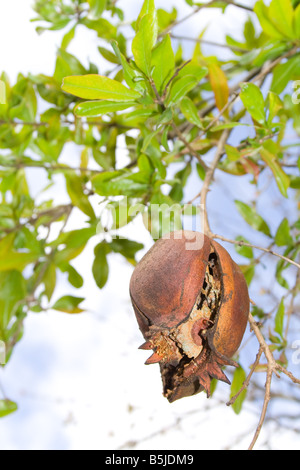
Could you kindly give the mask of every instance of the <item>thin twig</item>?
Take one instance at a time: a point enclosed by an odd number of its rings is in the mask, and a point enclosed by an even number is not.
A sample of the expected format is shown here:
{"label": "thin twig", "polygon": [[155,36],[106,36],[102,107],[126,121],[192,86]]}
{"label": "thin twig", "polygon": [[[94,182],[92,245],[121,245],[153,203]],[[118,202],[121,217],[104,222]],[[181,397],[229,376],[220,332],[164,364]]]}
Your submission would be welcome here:
{"label": "thin twig", "polygon": [[184,17],[178,20],[176,20],[163,31],[160,34],[160,36],[164,36],[165,35],[175,27],[181,24],[189,19],[199,12],[201,10],[204,8],[207,8],[213,5],[217,1],[213,0],[205,4],[203,4],[199,6],[190,13]]}
{"label": "thin twig", "polygon": [[295,266],[299,269],[300,269],[300,264],[291,259],[286,257],[286,256],[280,254],[269,248],[266,248],[246,242],[239,240],[233,240],[217,234],[214,234],[210,232],[211,239],[212,238],[214,238],[219,239],[225,242],[226,242],[240,246],[244,246],[260,250],[275,256]]}
{"label": "thin twig", "polygon": [[201,44],[210,45],[216,47],[222,48],[229,49],[236,52],[241,52],[246,53],[244,52],[249,52],[249,49],[243,48],[236,46],[225,44],[216,43],[216,42],[208,40],[201,38],[194,38],[186,36],[172,34],[169,35],[174,39],[176,39],[186,41],[190,41],[195,42]]}
{"label": "thin twig", "polygon": [[234,6],[247,11],[249,12],[253,12],[253,8],[250,7],[246,5],[242,4],[238,2],[235,2],[231,0],[223,0],[230,5]]}
{"label": "thin twig", "polygon": [[295,384],[300,384],[300,380],[295,377],[292,373],[288,371],[281,365],[276,362],[274,357],[262,334],[258,325],[250,312],[249,314],[249,322],[253,331],[254,332],[267,360],[267,375],[265,387],[265,393],[264,402],[259,422],[257,427],[253,438],[249,447],[249,450],[253,450],[261,431],[264,422],[266,417],[267,410],[271,397],[271,385],[273,374],[280,378],[278,371],[283,373],[289,377]]}
{"label": "thin twig", "polygon": [[205,177],[204,181],[200,195],[200,203],[204,218],[204,226],[203,228],[204,234],[209,235],[211,232],[208,219],[207,210],[207,196],[209,189],[211,183],[213,179],[215,171],[217,167],[221,157],[223,155],[224,145],[225,145],[230,132],[229,130],[225,130],[222,135],[218,143],[216,152],[213,160],[211,165],[207,171]]}
{"label": "thin twig", "polygon": [[191,59],[187,61],[184,64],[177,68],[175,72],[171,78],[169,80],[166,85],[161,98],[162,100],[163,101],[164,101],[167,95],[168,90],[169,86],[172,82],[178,75],[183,68],[191,62]]}
{"label": "thin twig", "polygon": [[251,380],[252,376],[255,371],[255,370],[259,363],[261,356],[263,352],[263,348],[261,346],[257,354],[254,364],[253,364],[249,373],[241,388],[236,395],[235,395],[227,402],[227,406],[231,406],[237,399],[240,396],[243,391],[247,389]]}
{"label": "thin twig", "polygon": [[7,235],[14,232],[18,231],[24,227],[29,224],[33,225],[41,218],[45,216],[49,216],[52,217],[52,220],[56,220],[63,216],[63,215],[68,214],[71,209],[73,208],[73,204],[69,203],[71,204],[62,205],[43,211],[37,213],[32,215],[31,217],[24,222],[20,223],[15,226],[11,228],[3,228],[2,227],[1,232],[6,234]]}
{"label": "thin twig", "polygon": [[208,167],[197,152],[190,144],[177,126],[173,121],[172,123],[172,127],[175,133],[179,139],[183,142],[190,153],[191,155],[195,157],[204,169],[206,172],[208,169]]}

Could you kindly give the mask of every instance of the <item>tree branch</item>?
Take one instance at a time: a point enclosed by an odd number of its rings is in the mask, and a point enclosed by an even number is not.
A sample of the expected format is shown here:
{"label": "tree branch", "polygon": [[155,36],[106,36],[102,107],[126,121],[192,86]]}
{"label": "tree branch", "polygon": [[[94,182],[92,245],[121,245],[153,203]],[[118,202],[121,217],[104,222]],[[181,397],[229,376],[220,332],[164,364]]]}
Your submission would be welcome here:
{"label": "tree branch", "polygon": [[270,401],[271,397],[271,385],[273,374],[280,378],[278,371],[282,372],[290,378],[295,384],[300,384],[300,380],[294,377],[292,373],[288,371],[282,366],[276,362],[273,355],[262,334],[258,325],[250,312],[249,315],[249,322],[253,331],[255,334],[260,345],[260,349],[262,349],[266,358],[268,363],[267,368],[267,375],[265,387],[265,395],[264,402],[259,422],[257,427],[253,438],[249,447],[249,450],[253,450],[261,431],[266,416],[268,405]]}

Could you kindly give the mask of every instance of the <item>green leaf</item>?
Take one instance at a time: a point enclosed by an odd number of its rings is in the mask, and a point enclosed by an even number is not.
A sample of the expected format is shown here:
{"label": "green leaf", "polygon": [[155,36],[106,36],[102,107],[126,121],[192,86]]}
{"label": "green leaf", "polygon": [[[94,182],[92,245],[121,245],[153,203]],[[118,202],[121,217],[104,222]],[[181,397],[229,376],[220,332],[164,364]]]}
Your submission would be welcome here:
{"label": "green leaf", "polygon": [[96,75],[90,74],[92,75],[76,76],[72,76],[64,78],[62,89],[66,92],[84,99],[99,100],[106,100],[126,102],[141,98],[140,94],[133,90],[129,89],[119,82],[104,76]]}
{"label": "green leaf", "polygon": [[273,77],[271,85],[270,90],[278,94],[282,93],[293,78],[300,74],[300,55],[298,55],[289,59],[285,62],[277,65],[273,71]]}
{"label": "green leaf", "polygon": [[109,268],[107,260],[107,254],[109,253],[110,249],[106,242],[101,242],[96,246],[94,251],[95,257],[92,268],[93,275],[96,283],[101,290],[105,285],[108,279],[109,272]]}
{"label": "green leaf", "polygon": [[65,174],[66,184],[67,191],[73,204],[81,210],[85,214],[91,219],[95,219],[95,214],[91,204],[89,201],[88,196],[83,193],[83,187],[82,178],[78,176],[74,173]]}
{"label": "green leaf", "polygon": [[198,114],[198,111],[196,106],[190,98],[186,97],[185,97],[181,100],[180,105],[180,109],[182,113],[188,121],[200,128],[203,128],[203,126],[200,118]]}
{"label": "green leaf", "polygon": [[275,327],[274,331],[277,333],[283,338],[283,332],[284,320],[285,308],[284,303],[284,299],[282,298],[278,309],[276,314],[275,321]]}
{"label": "green leaf", "polygon": [[139,28],[140,22],[143,17],[148,14],[150,14],[154,15],[155,13],[155,4],[154,0],[144,0],[144,2],[141,10],[137,20],[137,28]]}
{"label": "green leaf", "polygon": [[71,265],[63,262],[58,266],[60,270],[64,273],[68,273],[68,280],[71,285],[77,289],[82,287],[84,283],[84,281],[82,277],[75,268]]}
{"label": "green leaf", "polygon": [[0,267],[0,271],[17,270],[22,271],[29,264],[36,262],[40,255],[36,253],[32,253],[18,252],[11,251],[4,254],[1,258]]}
{"label": "green leaf", "polygon": [[49,302],[51,298],[55,289],[56,283],[56,266],[54,263],[50,263],[44,274],[42,281],[43,282],[45,287],[45,291],[44,292],[48,299]]}
{"label": "green leaf", "polygon": [[187,75],[192,75],[200,82],[204,77],[208,75],[208,68],[197,64],[194,62],[188,62],[190,63],[185,63],[183,67],[181,67],[181,69],[178,74],[178,78],[181,78],[186,76]]}
{"label": "green leaf", "polygon": [[161,140],[161,144],[167,152],[171,152],[170,151],[168,140],[168,137],[171,127],[172,126],[166,126],[163,132]]}
{"label": "green leaf", "polygon": [[107,61],[112,63],[115,64],[119,64],[120,62],[117,56],[112,52],[110,50],[103,47],[98,47],[98,49],[100,53]]}
{"label": "green leaf", "polygon": [[91,237],[97,234],[96,233],[95,227],[89,227],[61,233],[58,238],[49,244],[52,247],[58,247],[61,245],[65,245],[69,249],[77,249],[85,246]]}
{"label": "green leaf", "polygon": [[251,264],[247,265],[239,265],[240,268],[246,280],[248,286],[250,286],[251,283],[255,275],[255,265]]}
{"label": "green leaf", "polygon": [[156,43],[158,30],[156,10],[152,12],[147,14],[142,17],[139,25],[139,29],[137,33],[132,42],[132,51],[136,65],[149,77],[151,69],[151,62],[152,50]]}
{"label": "green leaf", "polygon": [[92,16],[97,19],[97,18],[101,17],[102,14],[105,10],[107,6],[107,0],[88,0],[88,2],[90,6],[90,11]]}
{"label": "green leaf", "polygon": [[148,189],[148,184],[138,181],[136,181],[137,175],[135,179],[133,174],[128,176],[122,172],[117,171],[113,172],[108,172],[94,176],[91,181],[94,189],[96,193],[102,196],[118,196],[122,195],[127,196],[143,196]]}
{"label": "green leaf", "polygon": [[153,70],[152,73],[152,77],[159,93],[163,93],[163,88],[167,79],[171,77],[174,72],[175,66],[175,58],[174,53],[172,47],[170,36],[166,35],[162,41],[155,48],[152,53],[152,57],[151,66]]}
{"label": "green leaf", "polygon": [[228,158],[231,162],[235,162],[241,159],[241,155],[239,151],[239,150],[234,147],[230,145],[226,144],[225,146],[225,150]]}
{"label": "green leaf", "polygon": [[[254,258],[253,250],[251,247],[235,245],[235,248],[238,254],[247,258],[252,259]],[[239,236],[235,238],[238,241],[242,241],[248,243],[250,242],[244,238],[245,237]]]}
{"label": "green leaf", "polygon": [[[238,367],[235,371],[233,377],[231,388],[230,398],[234,397],[241,389],[247,377],[245,372],[243,368],[242,367]],[[247,390],[246,389],[242,391],[233,404],[232,407],[235,413],[238,414],[241,412],[243,403],[245,399],[247,394]]]}
{"label": "green leaf", "polygon": [[300,4],[299,4],[296,9],[294,13],[294,25],[295,37],[298,38],[300,37]]}
{"label": "green leaf", "polygon": [[229,123],[217,125],[213,127],[210,131],[213,132],[218,132],[221,130],[229,129],[233,129],[237,127],[243,126],[250,127],[254,127],[250,125],[245,123],[237,122],[227,122]]}
{"label": "green leaf", "polygon": [[247,45],[249,48],[250,49],[254,49],[256,45],[256,34],[255,27],[250,17],[248,17],[244,27],[244,35]]}
{"label": "green leaf", "polygon": [[18,408],[17,404],[7,399],[3,399],[5,400],[0,400],[0,418],[6,417],[7,416],[17,411],[18,409]]}
{"label": "green leaf", "polygon": [[74,75],[82,75],[86,73],[85,69],[78,59],[73,55],[69,53],[62,49],[58,49],[55,71],[53,77],[59,86],[62,84],[64,77]]}
{"label": "green leaf", "polygon": [[79,104],[75,107],[74,112],[76,116],[89,118],[102,116],[102,115],[115,112],[124,110],[137,104],[133,102],[122,103],[110,101],[88,101]]}
{"label": "green leaf", "polygon": [[277,29],[284,37],[292,39],[296,37],[293,30],[293,25],[294,11],[290,0],[272,0],[268,10],[269,17],[274,25]]}
{"label": "green leaf", "polygon": [[284,218],[280,224],[277,230],[275,237],[275,242],[277,246],[285,246],[293,244],[293,238],[291,237],[290,230],[289,222],[287,218]]}
{"label": "green leaf", "polygon": [[0,80],[0,105],[2,104],[6,104],[6,86],[4,81]]}
{"label": "green leaf", "polygon": [[287,198],[288,196],[287,191],[290,186],[290,179],[288,175],[284,172],[279,163],[276,154],[273,150],[273,146],[274,142],[271,143],[265,142],[262,147],[260,151],[261,157],[270,168],[275,178],[278,187],[282,195]]}
{"label": "green leaf", "polygon": [[187,164],[186,167],[181,170],[175,174],[175,178],[179,180],[180,182],[175,184],[169,194],[169,195],[174,201],[181,202],[184,196],[183,189],[186,184],[189,177],[192,171],[192,169],[191,164]]}
{"label": "green leaf", "polygon": [[300,177],[291,176],[290,185],[291,188],[294,189],[300,189]]}
{"label": "green leaf", "polygon": [[157,129],[152,132],[145,137],[141,151],[144,152],[145,152],[153,139],[160,131],[160,129]]}
{"label": "green leaf", "polygon": [[81,303],[86,299],[68,295],[61,297],[51,308],[55,310],[56,310],[70,314],[75,314],[82,313],[84,310],[79,307],[80,303]]}
{"label": "green leaf", "polygon": [[96,20],[91,20],[87,18],[81,19],[81,23],[90,29],[96,31],[99,38],[104,39],[109,41],[113,39],[116,39],[117,33],[117,28],[107,20],[104,18],[99,18]]}
{"label": "green leaf", "polygon": [[170,91],[170,93],[168,99],[168,105],[172,105],[177,103],[190,91],[198,84],[198,79],[196,78],[192,75],[188,75],[186,76],[181,78],[174,83]]}
{"label": "green leaf", "polygon": [[116,253],[119,253],[127,259],[131,264],[135,265],[136,263],[135,257],[137,252],[143,249],[144,245],[140,243],[130,240],[123,238],[119,238],[112,240],[112,241],[109,246],[110,246],[111,250]]}
{"label": "green leaf", "polygon": [[13,94],[15,94],[16,102],[14,106],[10,108],[9,115],[10,119],[19,119],[23,121],[34,121],[37,111],[37,100],[34,88],[28,80],[22,79],[13,87]]}
{"label": "green leaf", "polygon": [[241,90],[240,96],[243,103],[245,107],[252,117],[254,119],[261,124],[265,124],[265,107],[264,98],[260,89],[255,85],[251,83],[245,83],[241,86]]}
{"label": "green leaf", "polygon": [[66,50],[71,42],[74,38],[75,37],[76,27],[77,25],[75,24],[64,36],[62,40],[61,47],[62,50]]}
{"label": "green leaf", "polygon": [[112,41],[111,44],[114,51],[123,68],[124,78],[127,84],[131,89],[135,90],[143,95],[146,86],[144,81],[141,81],[141,78],[143,78],[143,74],[131,65],[120,51],[118,45],[116,41]]}
{"label": "green leaf", "polygon": [[263,233],[268,236],[272,236],[269,228],[267,224],[263,218],[257,213],[255,208],[249,206],[241,201],[235,200],[235,204],[239,212],[246,222],[253,228]]}
{"label": "green leaf", "polygon": [[5,330],[9,323],[12,317],[16,313],[15,309],[19,302],[23,300],[26,296],[26,284],[24,279],[21,273],[16,270],[0,272],[0,329]]}

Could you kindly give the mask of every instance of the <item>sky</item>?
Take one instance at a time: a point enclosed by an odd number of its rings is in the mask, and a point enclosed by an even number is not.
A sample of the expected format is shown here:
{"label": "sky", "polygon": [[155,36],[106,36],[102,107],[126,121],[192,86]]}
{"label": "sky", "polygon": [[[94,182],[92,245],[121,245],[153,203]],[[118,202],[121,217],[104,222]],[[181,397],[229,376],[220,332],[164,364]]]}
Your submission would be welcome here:
{"label": "sky", "polygon": [[[163,398],[158,366],[143,366],[149,352],[136,350],[143,340],[138,329],[129,300],[128,287],[132,269],[119,254],[110,257],[110,275],[108,283],[102,291],[97,288],[92,277],[93,247],[92,243],[83,254],[77,258],[74,264],[85,278],[85,285],[79,292],[68,288],[68,293],[85,297],[86,312],[78,316],[70,316],[53,311],[37,314],[30,314],[26,321],[24,338],[17,346],[8,367],[0,371],[0,381],[7,396],[18,403],[20,411],[0,421],[0,450],[30,450],[159,449],[177,450],[201,449],[217,450],[224,448],[245,449],[249,443],[256,427],[261,404],[247,404],[239,417],[225,405],[229,391],[225,384],[220,384],[214,397],[209,402],[203,394],[178,401],[171,405]],[[61,33],[48,33],[38,36],[35,31],[35,24],[29,21],[33,16],[29,0],[11,0],[2,5],[0,20],[0,69],[5,70],[13,80],[19,72],[53,74],[56,50],[61,40]],[[232,200],[233,186],[242,201],[256,192],[254,187],[229,175],[218,181],[220,189],[210,195],[211,222],[220,233],[229,226],[232,232],[247,228],[235,211]],[[214,12],[204,12],[190,23],[189,35],[197,34],[208,24],[207,38],[222,42],[224,30],[230,29],[231,34],[240,34],[240,25],[246,14],[232,8],[224,18]],[[90,61],[99,61],[95,45],[96,38],[93,33],[81,30],[69,50],[84,61],[88,52]],[[145,244],[145,250],[139,254],[139,259],[153,243],[138,218],[123,234]],[[279,437],[275,432],[271,445],[283,448],[297,448],[299,442],[291,432],[283,431]],[[124,7],[134,18],[141,5],[141,1],[123,0]],[[268,207],[269,223],[276,225],[276,207],[266,197],[261,203]],[[38,192],[40,183],[40,173],[34,170],[29,176],[31,192]],[[65,295],[67,286],[64,276],[60,276],[55,298]],[[54,196],[61,202],[66,196],[64,188],[58,180]],[[262,448],[272,427],[268,426],[263,431],[258,448]],[[227,217],[221,217],[217,210],[221,196]],[[65,162],[75,157],[70,147],[64,154]],[[70,228],[77,226],[80,215],[75,213]],[[189,11],[182,0],[181,5],[182,13]],[[177,33],[187,34],[183,25]],[[191,182],[192,190],[199,182],[195,180]],[[186,198],[195,194],[188,189]],[[234,255],[233,247],[226,247]],[[166,4],[162,0],[157,6]],[[257,234],[257,242],[262,241]]]}

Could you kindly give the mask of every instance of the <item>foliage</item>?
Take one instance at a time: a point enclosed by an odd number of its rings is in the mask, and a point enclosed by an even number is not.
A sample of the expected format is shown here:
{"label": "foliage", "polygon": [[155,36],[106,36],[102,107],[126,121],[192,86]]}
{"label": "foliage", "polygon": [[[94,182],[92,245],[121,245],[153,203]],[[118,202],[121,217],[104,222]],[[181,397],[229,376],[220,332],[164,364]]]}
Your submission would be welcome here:
{"label": "foliage", "polygon": [[[118,201],[126,201],[134,211],[114,220],[117,233],[139,214],[148,222],[151,204],[163,204],[169,208],[176,204],[185,207],[184,189],[193,174],[199,175],[199,188],[212,171],[209,167],[210,156],[226,133],[226,140],[214,169],[240,178],[248,177],[256,187],[264,174],[270,174],[274,180],[276,197],[295,201],[299,198],[300,180],[300,161],[297,157],[298,138],[300,133],[299,99],[291,84],[300,78],[300,5],[290,0],[272,0],[269,6],[262,0],[258,0],[252,12],[249,7],[242,40],[226,35],[226,45],[231,54],[229,59],[222,59],[222,49],[217,47],[214,57],[203,54],[204,32],[200,30],[192,55],[187,58],[180,42],[173,32],[181,22],[176,9],[156,9],[153,0],[145,0],[138,18],[126,29],[124,13],[116,0],[35,0],[37,32],[63,30],[63,36],[53,75],[19,75],[14,84],[4,72],[0,78],[0,253],[0,339],[6,343],[8,359],[23,333],[24,320],[29,311],[40,312],[50,308],[71,314],[82,313],[84,298],[66,295],[54,302],[57,272],[67,273],[70,286],[81,289],[84,280],[72,263],[101,230],[109,232],[110,226],[103,226],[103,211],[111,212],[114,217],[119,209]],[[286,300],[292,289],[294,296],[299,292],[299,282],[292,286],[283,274],[290,266],[289,260],[298,262],[300,247],[300,220],[282,219],[275,233],[262,216],[256,200],[240,201],[237,194],[236,209],[252,230],[263,234],[270,250],[282,249],[284,258],[278,259],[274,281],[285,290],[268,339],[282,357],[287,340],[283,325]],[[110,241],[106,238],[95,246],[95,259],[92,270],[97,286],[103,289],[109,276],[109,256],[116,252],[134,265],[136,254],[143,246],[135,241],[119,238]],[[98,39],[98,50],[106,69],[92,63],[85,67],[68,49],[80,26],[93,30]],[[242,233],[235,240],[238,253],[246,260],[242,267],[250,286],[260,260]],[[47,173],[48,183],[42,192],[43,197],[32,196],[27,176],[33,167]],[[61,183],[61,175],[70,201],[59,205],[47,196],[47,190]],[[80,154],[79,163],[71,166],[62,163],[65,147],[73,144]],[[83,215],[85,225],[69,231],[68,222],[75,209]],[[234,376],[232,395],[236,393],[246,376],[241,367]],[[223,12],[234,7],[225,1],[213,1],[206,6]],[[16,409],[11,401],[1,401],[0,417]],[[197,14],[206,5],[186,0],[192,14]],[[118,148],[126,146],[127,163],[120,165]],[[235,405],[235,411],[240,412],[245,391]],[[256,307],[252,313],[261,317],[261,311]],[[158,236],[163,235],[162,227],[158,227]],[[182,223],[177,221],[174,228],[179,228]],[[153,220],[147,227],[153,229]]]}

